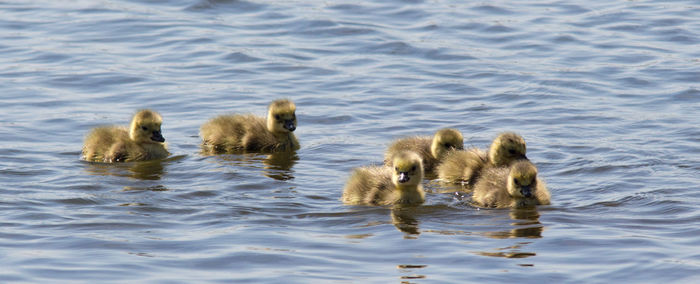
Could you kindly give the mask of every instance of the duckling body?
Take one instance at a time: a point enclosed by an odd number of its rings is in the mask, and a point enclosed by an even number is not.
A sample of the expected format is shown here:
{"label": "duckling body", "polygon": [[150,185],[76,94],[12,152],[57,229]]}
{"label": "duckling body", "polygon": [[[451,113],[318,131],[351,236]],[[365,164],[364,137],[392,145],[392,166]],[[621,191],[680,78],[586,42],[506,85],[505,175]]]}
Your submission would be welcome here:
{"label": "duckling body", "polygon": [[479,206],[485,207],[506,208],[510,207],[514,208],[529,207],[536,205],[546,205],[550,204],[550,194],[546,187],[545,183],[537,177],[537,168],[530,162],[526,160],[522,160],[514,163],[509,167],[494,167],[485,169],[476,183],[474,187],[474,192],[472,198],[473,202]]}
{"label": "duckling body", "polygon": [[424,203],[425,195],[421,184],[423,177],[422,161],[418,154],[411,152],[402,152],[396,154],[392,161],[393,167],[385,166],[373,166],[361,167],[354,170],[345,186],[341,200],[346,204],[367,205],[417,204]]}
{"label": "duckling body", "polygon": [[83,157],[86,161],[101,162],[124,162],[141,161],[166,158],[169,154],[166,148],[165,140],[161,133],[162,118],[157,112],[150,110],[140,110],[133,117],[129,128],[117,126],[107,126],[94,128],[86,137],[82,151]]}
{"label": "duckling body", "polygon": [[469,185],[473,185],[477,180],[482,169],[488,162],[488,156],[486,152],[476,148],[472,148],[470,149],[454,151],[447,154],[443,160],[438,166],[436,170],[438,175],[438,178],[444,181],[456,183],[463,183]]}
{"label": "duckling body", "polygon": [[386,151],[384,160],[386,165],[392,166],[393,156],[400,152],[409,151],[417,153],[422,159],[424,170],[426,174],[432,174],[436,166],[440,163],[442,158],[450,151],[463,149],[463,135],[456,129],[445,128],[437,131],[433,137],[427,136],[421,136],[402,138],[397,140],[390,145]]}
{"label": "duckling body", "polygon": [[520,160],[527,160],[526,153],[526,145],[524,139],[518,134],[511,132],[505,132],[500,134],[492,143],[489,149],[488,153],[478,149],[470,149],[462,151],[455,151],[446,156],[441,164],[437,167],[437,173],[439,178],[447,182],[464,183],[473,185],[478,178],[480,174],[484,169],[496,167],[506,167],[515,161]]}
{"label": "duckling body", "polygon": [[201,127],[200,132],[205,150],[214,153],[228,153],[244,151],[259,152],[293,151],[299,149],[299,143],[293,132],[296,128],[295,106],[293,102],[284,99],[274,101],[269,105],[267,119],[253,115],[224,115],[213,118]]}

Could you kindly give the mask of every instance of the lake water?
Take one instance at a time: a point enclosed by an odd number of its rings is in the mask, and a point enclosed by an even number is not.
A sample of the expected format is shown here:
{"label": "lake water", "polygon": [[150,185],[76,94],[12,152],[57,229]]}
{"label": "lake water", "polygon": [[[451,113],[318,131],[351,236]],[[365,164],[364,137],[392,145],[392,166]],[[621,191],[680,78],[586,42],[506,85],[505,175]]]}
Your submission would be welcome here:
{"label": "lake water", "polygon": [[[0,268],[0,282],[297,282],[414,283],[515,282],[699,282],[700,270],[700,1],[313,1],[156,0],[0,1]],[[532,210],[480,209],[470,206],[468,192],[426,180],[427,200],[423,206],[403,208],[348,206],[339,201],[344,183],[353,167],[381,163],[384,149],[395,138],[411,135],[429,135],[444,127],[455,127],[465,134],[465,145],[485,148],[500,131],[517,131],[528,141],[528,154],[552,192],[552,204]],[[301,149],[292,155],[202,155],[198,127],[216,114],[240,112],[264,115],[267,104],[278,97],[296,101]],[[163,133],[174,156],[164,161],[109,165],[79,161],[82,140],[91,127],[106,124],[128,124],[131,115],[139,108],[153,108],[164,116]]]}

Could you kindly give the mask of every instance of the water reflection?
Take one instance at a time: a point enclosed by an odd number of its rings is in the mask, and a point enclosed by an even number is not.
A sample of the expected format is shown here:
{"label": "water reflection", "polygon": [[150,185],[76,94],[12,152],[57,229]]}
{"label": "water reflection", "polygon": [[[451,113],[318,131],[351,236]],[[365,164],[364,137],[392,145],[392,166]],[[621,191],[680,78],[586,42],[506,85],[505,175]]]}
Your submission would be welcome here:
{"label": "water reflection", "polygon": [[415,273],[416,271],[414,270],[425,268],[428,266],[426,265],[421,265],[403,264],[399,264],[401,265],[397,265],[397,269],[399,269],[400,275],[401,273],[400,279],[402,279],[401,283],[411,283],[411,282],[407,280],[415,279],[424,279],[427,277],[424,275]]}
{"label": "water reflection", "polygon": [[482,235],[492,238],[500,239],[511,238],[541,238],[544,228],[539,221],[540,214],[538,212],[536,208],[530,208],[526,209],[511,209],[509,214],[511,219],[515,222],[510,223],[514,228],[504,231],[499,231],[487,232]]}
{"label": "water reflection", "polygon": [[278,180],[289,180],[294,178],[293,174],[292,168],[296,163],[299,159],[298,155],[294,152],[280,152],[267,155],[267,157],[262,161],[265,166],[263,174],[268,177]]}
{"label": "water reflection", "polygon": [[407,234],[404,238],[416,238],[420,233],[419,225],[419,221],[414,217],[416,214],[415,206],[405,206],[395,205],[391,210],[391,217],[393,225],[400,231]]}
{"label": "water reflection", "polygon": [[[299,159],[297,152],[293,151],[291,152],[280,152],[267,154],[255,153],[223,154],[217,156],[218,159],[226,164],[233,166],[242,166],[256,168],[260,168],[260,164],[262,164],[262,173],[264,176],[278,180],[289,180],[294,178],[292,167],[293,167]],[[203,154],[207,154],[207,152],[202,152]]]}
{"label": "water reflection", "polygon": [[110,163],[88,162],[85,170],[92,175],[108,175],[134,178],[144,180],[160,180],[164,173],[165,172],[163,164],[163,160],[154,160],[152,161],[133,162],[125,163]]}
{"label": "water reflection", "polygon": [[123,191],[169,191],[170,189],[162,185],[155,185],[153,186],[140,187],[134,186],[125,186],[123,187]]}
{"label": "water reflection", "polygon": [[[542,238],[542,234],[544,227],[539,221],[540,215],[536,208],[518,208],[510,210],[509,215],[513,222],[509,224],[514,227],[508,230],[486,232],[481,235],[496,239],[522,238],[531,239]],[[496,249],[496,251],[485,251],[475,252],[476,254],[484,256],[510,258],[526,258],[536,256],[536,252],[531,252],[523,251],[523,248],[532,242],[519,242],[513,245]],[[531,264],[520,264],[523,266],[531,266]]]}

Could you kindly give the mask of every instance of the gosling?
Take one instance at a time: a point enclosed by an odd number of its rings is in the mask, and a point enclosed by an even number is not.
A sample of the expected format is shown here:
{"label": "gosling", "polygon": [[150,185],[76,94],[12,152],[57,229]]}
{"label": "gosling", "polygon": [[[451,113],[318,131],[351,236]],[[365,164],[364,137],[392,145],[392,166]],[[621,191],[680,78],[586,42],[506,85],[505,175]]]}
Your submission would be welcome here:
{"label": "gosling", "polygon": [[201,126],[200,132],[205,150],[214,153],[257,152],[268,152],[291,151],[299,149],[299,143],[293,132],[296,128],[297,124],[295,113],[296,107],[292,101],[284,99],[274,101],[269,105],[267,119],[250,114],[244,115],[238,114],[217,116]]}
{"label": "gosling", "polygon": [[463,142],[463,136],[457,129],[445,128],[437,131],[433,137],[425,136],[410,137],[398,139],[390,145],[385,154],[385,164],[392,167],[393,156],[403,151],[412,151],[416,153],[421,157],[426,174],[432,174],[435,168],[449,151],[464,149]]}
{"label": "gosling", "polygon": [[166,148],[165,140],[161,133],[162,117],[156,112],[148,109],[138,111],[133,117],[129,128],[117,126],[107,126],[94,128],[86,137],[82,151],[82,158],[87,161],[112,163],[115,162],[126,162],[141,161],[166,158],[170,154]]}
{"label": "gosling", "polygon": [[439,179],[446,182],[455,183],[462,183],[468,185],[473,185],[477,180],[482,169],[488,162],[488,155],[484,152],[476,148],[472,148],[470,149],[453,151],[447,154],[443,160],[436,169],[437,174]]}
{"label": "gosling", "polygon": [[436,171],[439,179],[447,182],[460,183],[464,183],[468,185],[473,185],[479,177],[479,175],[484,168],[499,167],[507,167],[516,160],[527,160],[526,153],[526,144],[524,139],[518,134],[511,132],[503,132],[492,143],[488,153],[475,148],[464,150],[454,151],[445,156],[442,163],[437,167]]}
{"label": "gosling", "polygon": [[347,183],[343,191],[342,200],[345,204],[364,205],[383,205],[406,204],[414,205],[423,203],[425,199],[425,193],[422,187],[423,171],[423,167],[421,159],[419,155],[413,152],[402,152],[395,154],[392,161],[393,167],[385,166],[373,166],[361,167],[354,170]]}
{"label": "gosling", "polygon": [[526,153],[526,143],[522,136],[512,132],[503,132],[492,143],[488,153],[489,166],[498,167],[507,167],[513,162],[519,160],[527,160]]}
{"label": "gosling", "polygon": [[546,205],[550,204],[550,194],[546,187],[545,183],[537,177],[537,169],[530,161],[522,160],[514,163],[509,167],[498,167],[486,169],[482,174],[474,187],[474,192],[472,198],[474,204],[484,207],[503,208],[514,208],[531,207],[537,205]]}

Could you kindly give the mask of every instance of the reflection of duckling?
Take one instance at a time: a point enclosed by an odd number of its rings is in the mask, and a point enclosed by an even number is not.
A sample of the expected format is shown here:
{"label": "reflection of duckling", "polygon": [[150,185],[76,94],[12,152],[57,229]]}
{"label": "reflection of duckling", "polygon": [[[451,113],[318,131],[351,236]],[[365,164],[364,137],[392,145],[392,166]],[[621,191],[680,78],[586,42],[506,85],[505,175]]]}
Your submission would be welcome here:
{"label": "reflection of duckling", "polygon": [[140,110],[133,116],[129,130],[123,127],[113,126],[99,127],[94,129],[86,136],[83,149],[83,158],[88,161],[111,162],[126,162],[159,159],[163,159],[169,155],[161,131],[162,118],[157,112],[150,110]]}
{"label": "reflection of duckling", "polygon": [[342,198],[343,203],[351,204],[378,205],[403,204],[419,204],[424,202],[425,196],[421,183],[423,178],[423,169],[421,159],[416,153],[410,152],[402,152],[394,155],[392,163],[394,167],[382,166],[361,167],[354,170],[345,187]]}
{"label": "reflection of duckling", "polygon": [[289,180],[294,178],[294,177],[292,168],[299,159],[298,155],[294,152],[275,152],[268,155],[262,161],[265,171],[263,171],[263,174],[268,177],[278,180]]}
{"label": "reflection of duckling", "polygon": [[389,146],[385,155],[385,162],[388,166],[392,166],[393,156],[397,153],[404,151],[412,151],[420,155],[422,159],[425,172],[429,174],[433,172],[434,168],[449,151],[457,149],[463,149],[463,136],[458,130],[446,128],[438,130],[433,137],[425,136],[411,137],[398,139]]}
{"label": "reflection of duckling", "polygon": [[526,145],[524,140],[520,135],[510,132],[506,132],[500,134],[491,144],[488,154],[478,149],[471,149],[451,152],[443,160],[436,170],[439,178],[449,182],[463,182],[473,185],[478,178],[483,168],[494,167],[506,167],[516,160],[527,159],[526,154]]}
{"label": "reflection of duckling", "polygon": [[392,222],[396,228],[402,232],[412,235],[420,235],[419,225],[419,221],[415,217],[415,211],[411,208],[407,208],[397,207],[391,209],[391,216]]}
{"label": "reflection of duckling", "polygon": [[220,153],[243,151],[263,152],[288,151],[299,149],[299,143],[293,132],[296,128],[295,104],[289,100],[283,99],[274,101],[269,105],[267,119],[252,115],[224,115],[213,118],[202,126],[200,132],[205,148],[211,152]]}
{"label": "reflection of duckling", "polygon": [[480,206],[501,208],[506,207],[529,207],[535,205],[545,205],[550,204],[550,194],[546,187],[544,182],[537,177],[537,168],[529,161],[524,160],[516,162],[509,167],[486,168],[474,187],[473,202]]}

